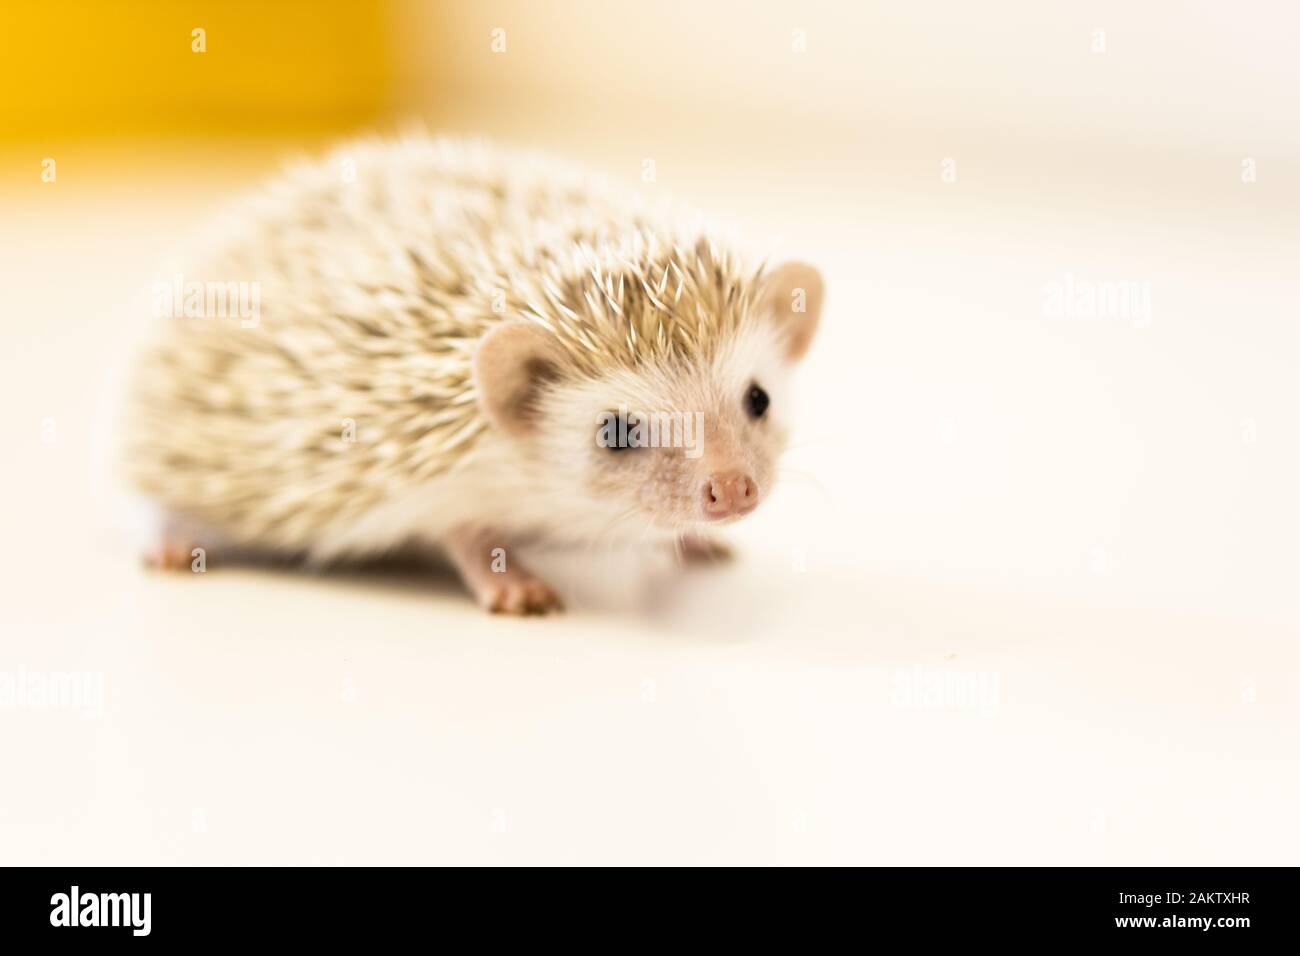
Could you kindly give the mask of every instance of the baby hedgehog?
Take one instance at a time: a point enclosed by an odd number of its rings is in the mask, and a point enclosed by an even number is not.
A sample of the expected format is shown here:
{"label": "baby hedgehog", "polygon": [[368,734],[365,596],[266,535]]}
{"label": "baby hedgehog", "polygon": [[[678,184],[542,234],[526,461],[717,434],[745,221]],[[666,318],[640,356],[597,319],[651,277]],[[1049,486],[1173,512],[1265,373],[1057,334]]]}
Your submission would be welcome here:
{"label": "baby hedgehog", "polygon": [[782,420],[789,369],[806,352],[818,321],[823,285],[817,270],[803,263],[753,269],[679,215],[653,211],[578,169],[481,145],[421,137],[394,142],[363,142],[290,171],[236,206],[193,268],[156,289],[155,309],[167,317],[133,375],[124,452],[130,483],[158,506],[161,519],[149,556],[159,565],[190,567],[192,548],[219,546],[326,561],[376,554],[413,543],[442,549],[483,607],[503,613],[539,613],[560,607],[553,589],[513,557],[512,546],[532,541],[563,545],[625,541],[674,543],[684,555],[704,557],[721,552],[703,530],[748,515],[771,489],[787,430]]}

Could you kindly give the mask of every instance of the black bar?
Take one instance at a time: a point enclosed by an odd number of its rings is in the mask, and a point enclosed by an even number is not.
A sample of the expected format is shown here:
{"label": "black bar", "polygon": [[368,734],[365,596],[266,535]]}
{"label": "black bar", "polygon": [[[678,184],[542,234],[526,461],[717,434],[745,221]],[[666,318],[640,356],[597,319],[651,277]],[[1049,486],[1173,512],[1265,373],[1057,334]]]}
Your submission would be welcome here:
{"label": "black bar", "polygon": [[[1294,869],[1171,868],[1157,869],[850,869],[752,874],[642,871],[601,876],[455,873],[424,869],[184,869],[14,868],[0,871],[0,921],[7,943],[104,945],[187,942],[208,945],[271,942],[374,945],[420,939],[430,944],[450,943],[468,933],[472,942],[491,943],[515,932],[527,935],[534,944],[587,941],[612,949],[657,943],[724,943],[742,937],[820,945],[845,932],[862,942],[909,939],[928,948],[938,942],[1115,942],[1179,946],[1204,942],[1220,947],[1296,942],[1298,878]],[[69,925],[74,885],[82,921],[117,922],[118,926]]]}

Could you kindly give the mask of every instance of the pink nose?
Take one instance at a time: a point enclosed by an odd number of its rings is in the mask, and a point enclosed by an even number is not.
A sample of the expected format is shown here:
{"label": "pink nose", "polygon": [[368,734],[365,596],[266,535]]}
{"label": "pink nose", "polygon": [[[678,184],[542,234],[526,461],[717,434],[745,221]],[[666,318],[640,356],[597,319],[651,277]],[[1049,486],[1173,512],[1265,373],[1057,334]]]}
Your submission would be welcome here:
{"label": "pink nose", "polygon": [[753,479],[736,470],[710,476],[705,482],[703,488],[703,508],[705,516],[710,520],[718,520],[746,514],[757,506],[757,487]]}

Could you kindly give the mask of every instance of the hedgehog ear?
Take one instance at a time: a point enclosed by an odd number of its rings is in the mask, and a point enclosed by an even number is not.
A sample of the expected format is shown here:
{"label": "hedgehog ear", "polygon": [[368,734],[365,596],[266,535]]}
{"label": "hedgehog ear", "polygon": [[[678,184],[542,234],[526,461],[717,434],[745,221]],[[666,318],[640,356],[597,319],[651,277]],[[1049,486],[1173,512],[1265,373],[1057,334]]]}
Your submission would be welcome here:
{"label": "hedgehog ear", "polygon": [[792,362],[800,360],[807,350],[818,326],[823,300],[824,284],[818,269],[806,263],[793,261],[778,266],[767,274],[760,299],[760,310],[776,321],[783,331],[787,357]]}
{"label": "hedgehog ear", "polygon": [[522,434],[528,430],[536,398],[543,385],[557,377],[559,355],[553,336],[538,324],[530,321],[513,321],[497,325],[482,338],[477,348],[473,366],[473,376],[481,409],[492,424],[514,434]]}

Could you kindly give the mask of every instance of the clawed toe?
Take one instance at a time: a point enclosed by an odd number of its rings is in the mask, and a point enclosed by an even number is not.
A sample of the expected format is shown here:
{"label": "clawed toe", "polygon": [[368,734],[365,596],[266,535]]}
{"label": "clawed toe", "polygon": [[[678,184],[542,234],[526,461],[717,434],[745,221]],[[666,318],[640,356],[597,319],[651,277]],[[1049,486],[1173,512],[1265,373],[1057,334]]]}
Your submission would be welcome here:
{"label": "clawed toe", "polygon": [[490,588],[484,603],[491,613],[511,615],[542,615],[554,611],[561,611],[563,607],[558,595],[544,582],[538,579],[523,579],[525,580],[505,581]]}

